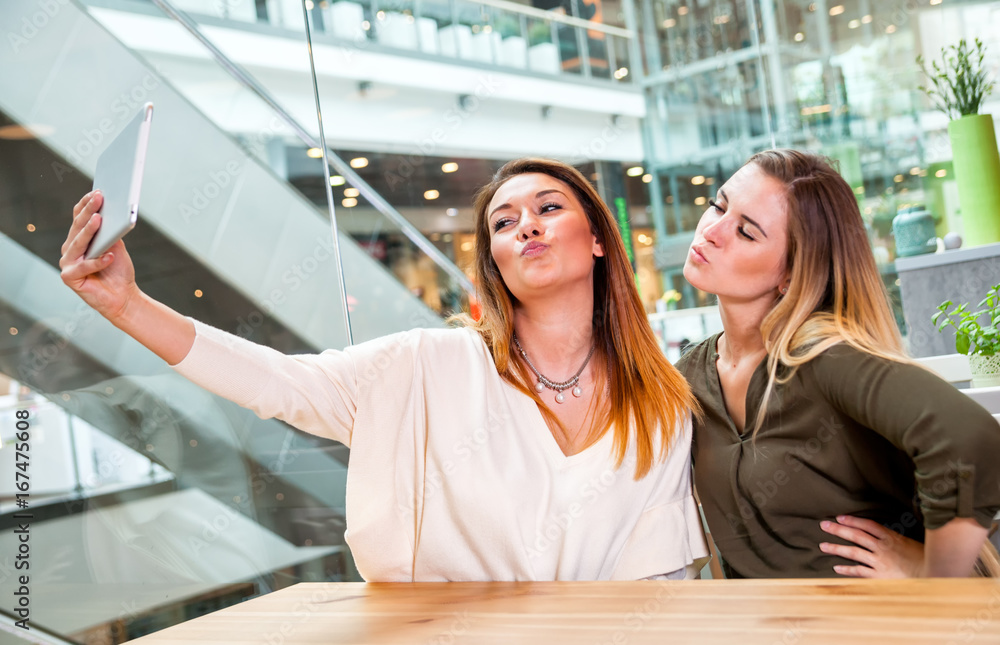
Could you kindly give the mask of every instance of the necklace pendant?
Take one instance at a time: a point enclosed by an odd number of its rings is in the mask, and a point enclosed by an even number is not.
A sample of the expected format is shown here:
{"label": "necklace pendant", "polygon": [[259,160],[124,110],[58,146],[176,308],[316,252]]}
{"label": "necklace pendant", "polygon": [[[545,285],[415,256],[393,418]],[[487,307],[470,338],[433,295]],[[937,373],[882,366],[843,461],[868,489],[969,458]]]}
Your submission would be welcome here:
{"label": "necklace pendant", "polygon": [[535,386],[535,390],[539,393],[543,392],[545,388],[544,384],[540,381],[538,381]]}
{"label": "necklace pendant", "polygon": [[565,401],[565,397],[563,393],[562,392],[558,392],[555,397],[556,402],[561,404]]}
{"label": "necklace pendant", "polygon": [[577,386],[573,388],[572,392],[573,396],[578,398],[581,397],[583,392],[581,387]]}

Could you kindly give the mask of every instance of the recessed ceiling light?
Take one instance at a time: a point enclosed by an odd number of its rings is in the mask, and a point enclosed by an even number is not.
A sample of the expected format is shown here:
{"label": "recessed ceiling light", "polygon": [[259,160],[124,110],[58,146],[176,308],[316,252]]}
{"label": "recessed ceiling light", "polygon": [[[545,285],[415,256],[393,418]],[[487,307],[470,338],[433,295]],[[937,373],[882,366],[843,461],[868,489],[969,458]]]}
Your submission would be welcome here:
{"label": "recessed ceiling light", "polygon": [[449,162],[442,165],[441,168],[442,172],[447,173],[457,172],[459,165],[455,162]]}
{"label": "recessed ceiling light", "polygon": [[440,194],[437,190],[432,189],[424,192],[423,196],[427,200],[433,200],[438,198]]}
{"label": "recessed ceiling light", "polygon": [[631,177],[636,177],[640,176],[644,174],[644,169],[640,166],[635,166],[627,169],[626,174]]}
{"label": "recessed ceiling light", "polygon": [[358,197],[360,193],[358,189],[354,188],[346,188],[344,191],[344,197]]}
{"label": "recessed ceiling light", "polygon": [[307,156],[311,158],[322,158],[322,151],[319,147],[309,148],[306,152]]}
{"label": "recessed ceiling light", "polygon": [[350,160],[350,166],[357,169],[366,167],[369,163],[368,159],[364,157],[358,157]]}
{"label": "recessed ceiling light", "polygon": [[346,183],[344,177],[338,175],[334,175],[330,177],[330,186],[340,186]]}
{"label": "recessed ceiling light", "polygon": [[347,208],[351,208],[357,205],[358,201],[354,198],[346,198],[342,200],[342,205]]}
{"label": "recessed ceiling light", "polygon": [[844,13],[845,9],[844,5],[835,5],[829,9],[829,16],[835,16],[840,15]]}
{"label": "recessed ceiling light", "polygon": [[203,295],[203,291],[199,289],[196,289],[194,292],[194,296],[197,298],[201,298]]}
{"label": "recessed ceiling light", "polygon": [[705,184],[706,178],[703,176],[700,175],[692,177],[691,182],[692,185],[701,185]]}

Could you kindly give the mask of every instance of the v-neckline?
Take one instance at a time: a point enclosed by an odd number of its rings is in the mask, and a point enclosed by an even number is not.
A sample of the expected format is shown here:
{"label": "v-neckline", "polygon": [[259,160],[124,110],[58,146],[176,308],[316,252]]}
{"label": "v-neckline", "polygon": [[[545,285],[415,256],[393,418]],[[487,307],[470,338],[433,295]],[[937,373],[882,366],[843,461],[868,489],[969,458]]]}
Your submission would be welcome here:
{"label": "v-neckline", "polygon": [[[717,387],[717,392],[731,430],[740,441],[745,440],[749,435],[747,431],[747,421],[750,417],[750,401],[751,387],[762,369],[766,372],[767,355],[764,356],[751,375],[744,398],[744,427],[742,432],[738,429],[726,404],[725,395],[717,365],[719,357],[718,348],[718,341],[725,332],[720,332],[711,338],[709,347],[710,353],[709,359],[711,372],[714,376],[714,382]],[[754,409],[754,418],[759,410]]]}
{"label": "v-neckline", "polygon": [[533,425],[542,431],[532,431],[531,434],[538,437],[541,447],[558,466],[567,467],[586,460],[610,439],[614,428],[608,428],[602,436],[596,441],[579,452],[567,456],[561,449],[537,404],[529,397],[512,385],[508,383],[515,395],[526,407],[526,413],[534,417]]}

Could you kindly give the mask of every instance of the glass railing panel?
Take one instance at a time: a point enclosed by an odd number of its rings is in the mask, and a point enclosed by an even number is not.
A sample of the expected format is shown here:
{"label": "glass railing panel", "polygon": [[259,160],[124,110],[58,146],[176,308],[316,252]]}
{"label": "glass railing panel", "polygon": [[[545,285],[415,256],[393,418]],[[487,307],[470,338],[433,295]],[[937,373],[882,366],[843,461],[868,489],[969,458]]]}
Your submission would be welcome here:
{"label": "glass railing panel", "polygon": [[[111,33],[87,9],[69,1],[20,47],[0,50],[0,244],[0,326],[6,339],[0,358],[1,397],[22,386],[44,398],[9,401],[39,425],[32,439],[39,451],[32,491],[39,510],[32,524],[33,580],[45,580],[44,591],[33,598],[32,622],[70,640],[120,642],[300,580],[349,579],[357,577],[343,543],[347,451],[340,445],[304,435],[275,420],[264,420],[181,379],[160,360],[87,308],[61,281],[57,264],[73,205],[90,187],[98,155],[143,100],[156,103],[138,224],[126,239],[141,289],[180,312],[289,354],[345,346],[339,272],[329,260],[335,247],[328,217],[277,173],[270,156],[254,153],[200,110],[166,78]],[[359,249],[348,260],[362,278],[349,288],[376,333],[398,332],[408,306],[426,307]],[[7,554],[16,550],[7,487],[13,472],[5,462],[0,471],[4,495],[0,516],[0,545]],[[2,4],[0,24],[19,24],[32,18],[35,5]],[[0,580],[0,594],[13,598],[13,576]],[[155,15],[127,14],[137,29]],[[156,29],[136,34],[153,42],[163,34]],[[221,77],[206,76],[207,92]],[[345,235],[344,248],[360,249]]]}

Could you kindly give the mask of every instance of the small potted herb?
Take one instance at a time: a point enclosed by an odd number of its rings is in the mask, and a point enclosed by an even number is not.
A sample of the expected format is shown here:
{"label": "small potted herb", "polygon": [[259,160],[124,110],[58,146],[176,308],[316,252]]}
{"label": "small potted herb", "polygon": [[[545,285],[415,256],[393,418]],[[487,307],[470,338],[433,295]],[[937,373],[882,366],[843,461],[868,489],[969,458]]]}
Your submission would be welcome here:
{"label": "small potted herb", "polygon": [[929,86],[919,86],[937,108],[946,114],[951,121],[948,126],[962,218],[963,234],[967,247],[1000,242],[1000,161],[992,116],[978,113],[996,84],[989,78],[985,62],[985,45],[977,38],[972,48],[963,38],[959,43],[942,49],[941,63],[933,60],[929,71],[922,56],[917,56],[917,62],[930,81]]}
{"label": "small potted herb", "polygon": [[932,317],[932,321],[940,332],[947,327],[954,327],[956,335],[956,348],[957,352],[968,356],[973,379],[972,387],[989,387],[1000,386],[1000,283],[989,289],[986,297],[979,303],[977,311],[970,311],[967,303],[956,306],[949,299],[938,306],[938,310]]}

